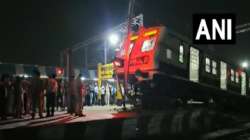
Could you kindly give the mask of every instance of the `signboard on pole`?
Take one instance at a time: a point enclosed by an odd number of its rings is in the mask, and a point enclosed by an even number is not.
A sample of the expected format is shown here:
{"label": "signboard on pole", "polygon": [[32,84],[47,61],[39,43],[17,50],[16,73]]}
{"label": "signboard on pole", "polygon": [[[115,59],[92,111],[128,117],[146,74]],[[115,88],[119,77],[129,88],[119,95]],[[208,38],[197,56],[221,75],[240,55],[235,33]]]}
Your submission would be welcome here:
{"label": "signboard on pole", "polygon": [[113,77],[114,70],[113,63],[102,65],[100,62],[98,65],[98,97],[100,100],[101,96],[101,89],[102,81],[105,80],[112,79]]}

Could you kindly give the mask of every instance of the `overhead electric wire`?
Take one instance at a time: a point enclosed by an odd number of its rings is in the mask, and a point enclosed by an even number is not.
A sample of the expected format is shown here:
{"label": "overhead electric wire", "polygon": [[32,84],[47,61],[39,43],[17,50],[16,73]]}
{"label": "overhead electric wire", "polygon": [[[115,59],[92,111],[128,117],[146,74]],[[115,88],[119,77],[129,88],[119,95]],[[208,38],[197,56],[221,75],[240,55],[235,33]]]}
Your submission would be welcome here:
{"label": "overhead electric wire", "polygon": [[[108,33],[113,32],[119,32],[126,33],[127,29],[128,22],[126,21],[118,25],[113,28],[108,30],[105,32],[94,36],[84,41],[80,42],[76,44],[72,47],[72,52],[73,52],[81,48],[88,46],[93,43],[101,40],[105,39],[105,37],[106,37]],[[139,15],[133,18],[132,19],[132,25],[136,25],[138,24],[143,25],[143,16],[144,15],[140,14]]]}
{"label": "overhead electric wire", "polygon": [[250,22],[248,23],[241,24],[236,26],[236,34],[238,34],[245,33],[250,31]]}

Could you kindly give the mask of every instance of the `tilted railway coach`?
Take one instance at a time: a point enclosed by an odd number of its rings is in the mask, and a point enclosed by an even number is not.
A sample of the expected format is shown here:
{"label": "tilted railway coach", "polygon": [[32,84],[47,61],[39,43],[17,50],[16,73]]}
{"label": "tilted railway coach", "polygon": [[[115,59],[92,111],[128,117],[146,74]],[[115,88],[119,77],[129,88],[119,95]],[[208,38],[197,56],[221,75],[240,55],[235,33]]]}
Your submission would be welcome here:
{"label": "tilted railway coach", "polygon": [[[116,73],[120,79],[124,79],[124,75],[127,75],[129,84],[139,85],[143,96],[148,96],[150,101],[157,102],[164,101],[164,97],[173,97],[176,99],[181,99],[186,101],[191,99],[206,102],[212,100],[218,102],[229,102],[232,104],[248,103],[249,83],[249,79],[245,70],[235,65],[232,65],[222,60],[199,49],[189,41],[186,37],[174,32],[163,26],[156,26],[158,27],[142,28],[137,32],[127,38],[128,42],[124,44],[120,51],[116,55],[114,62]],[[157,99],[157,101],[152,100]]]}

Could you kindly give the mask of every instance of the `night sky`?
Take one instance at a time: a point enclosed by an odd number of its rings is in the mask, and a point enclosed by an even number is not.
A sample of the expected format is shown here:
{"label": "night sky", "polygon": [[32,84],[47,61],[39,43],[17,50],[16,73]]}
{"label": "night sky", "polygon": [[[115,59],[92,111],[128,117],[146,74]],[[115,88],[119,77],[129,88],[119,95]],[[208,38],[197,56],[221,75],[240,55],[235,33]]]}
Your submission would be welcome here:
{"label": "night sky", "polygon": [[[44,0],[40,1],[28,0],[22,1],[16,0],[1,2],[0,10],[1,16],[0,29],[1,33],[0,48],[0,62],[32,64],[51,65],[60,65],[59,52],[63,49],[71,46],[92,36],[100,33],[122,22],[126,19],[127,15],[128,0],[70,0],[66,1],[60,0]],[[137,0],[136,5],[136,13],[143,13],[145,18],[144,22],[146,26],[162,24],[191,38],[192,32],[192,13],[217,13],[226,12],[235,13],[237,17],[237,24],[250,22],[250,15],[249,8],[250,2],[243,0],[239,1],[233,0]],[[222,56],[234,62],[240,62],[241,60],[250,59],[250,32],[237,35],[237,44],[233,45],[217,45],[204,46],[204,49]],[[93,51],[89,59],[95,59]]]}

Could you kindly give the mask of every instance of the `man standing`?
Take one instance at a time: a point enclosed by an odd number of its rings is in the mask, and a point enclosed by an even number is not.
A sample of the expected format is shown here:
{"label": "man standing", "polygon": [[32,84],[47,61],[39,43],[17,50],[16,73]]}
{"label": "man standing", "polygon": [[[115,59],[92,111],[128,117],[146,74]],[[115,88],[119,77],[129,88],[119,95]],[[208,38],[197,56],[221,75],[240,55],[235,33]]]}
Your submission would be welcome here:
{"label": "man standing", "polygon": [[111,87],[111,104],[115,105],[113,104],[115,104],[115,97],[116,89],[114,85],[112,86]]}
{"label": "man standing", "polygon": [[74,112],[75,114],[76,102],[76,93],[75,89],[76,91],[75,84],[76,86],[75,81],[76,83],[75,77],[73,74],[69,80],[69,82],[65,85],[69,85],[65,88],[67,88],[67,101],[68,99],[67,107],[68,105],[67,112],[70,113],[72,115]]}
{"label": "man standing", "polygon": [[104,84],[102,84],[101,89],[101,104],[103,107],[106,103],[105,102],[105,95],[106,89]]}
{"label": "man standing", "polygon": [[34,75],[31,81],[31,92],[32,96],[31,94],[32,98],[32,119],[36,118],[35,117],[36,109],[37,105],[39,108],[39,114],[40,118],[43,118],[42,111],[42,107],[40,103],[40,97],[42,93],[42,80],[40,78],[40,72],[38,71],[34,71]]}
{"label": "man standing", "polygon": [[64,86],[62,78],[61,80],[59,80],[58,86],[58,90],[56,100],[57,104],[56,104],[58,112],[59,110],[59,106],[61,111],[62,109],[63,111],[64,104],[63,106],[64,102],[63,104],[64,100],[64,97],[63,99],[64,93]]}
{"label": "man standing", "polygon": [[58,84],[55,78],[56,78],[56,75],[54,74],[52,74],[49,79],[48,81],[47,100],[47,117],[52,116],[54,116],[55,103],[56,95],[58,87]]}
{"label": "man standing", "polygon": [[90,91],[89,93],[90,90],[88,85],[85,85],[86,91],[86,95],[84,99],[83,98],[84,104],[84,105],[88,105],[89,107],[90,103]]}
{"label": "man standing", "polygon": [[7,116],[6,112],[7,114],[7,105],[6,107],[7,103],[8,94],[9,90],[8,89],[10,84],[9,81],[9,75],[5,74],[3,74],[1,78],[0,85],[0,116],[2,120],[6,120],[7,119],[6,114]]}
{"label": "man standing", "polygon": [[28,115],[30,111],[29,107],[30,109],[30,88],[31,84],[28,80],[24,79],[21,81],[21,86],[23,93],[23,105],[25,116],[27,113]]}
{"label": "man standing", "polygon": [[79,116],[85,116],[82,113],[84,101],[86,93],[86,87],[82,82],[80,78],[81,76],[80,74],[75,81],[75,85],[76,97],[76,112],[75,112],[76,114],[74,115]]}
{"label": "man standing", "polygon": [[94,87],[93,83],[90,83],[89,87],[90,89],[90,94],[89,92],[90,96],[90,105],[93,105],[94,101]]}
{"label": "man standing", "polygon": [[95,83],[94,88],[94,93],[93,100],[93,104],[97,105],[98,103],[98,88],[97,83]]}
{"label": "man standing", "polygon": [[105,89],[106,92],[105,97],[105,101],[106,105],[109,105],[110,103],[110,88],[109,83],[106,83],[106,88],[105,86],[106,90]]}
{"label": "man standing", "polygon": [[22,109],[23,105],[22,94],[23,94],[21,86],[21,78],[17,76],[14,84],[15,95],[16,97],[15,101],[16,115],[17,118],[22,118]]}

